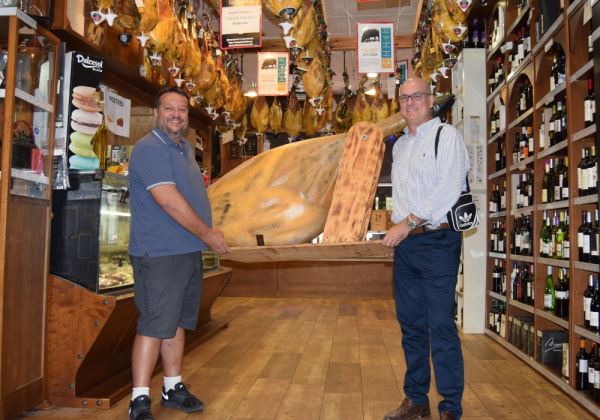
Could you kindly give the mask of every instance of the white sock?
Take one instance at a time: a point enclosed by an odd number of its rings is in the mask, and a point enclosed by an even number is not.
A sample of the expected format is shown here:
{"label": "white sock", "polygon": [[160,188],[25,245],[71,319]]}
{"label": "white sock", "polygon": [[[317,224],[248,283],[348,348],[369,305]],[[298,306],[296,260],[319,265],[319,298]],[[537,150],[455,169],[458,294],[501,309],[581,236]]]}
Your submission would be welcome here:
{"label": "white sock", "polygon": [[132,395],[131,400],[133,400],[139,396],[141,395],[145,395],[149,396],[149,392],[150,388],[148,387],[133,387],[132,390]]}
{"label": "white sock", "polygon": [[182,381],[182,378],[180,374],[179,376],[167,377],[165,376],[163,379],[163,383],[165,391],[166,392],[174,388],[176,384]]}

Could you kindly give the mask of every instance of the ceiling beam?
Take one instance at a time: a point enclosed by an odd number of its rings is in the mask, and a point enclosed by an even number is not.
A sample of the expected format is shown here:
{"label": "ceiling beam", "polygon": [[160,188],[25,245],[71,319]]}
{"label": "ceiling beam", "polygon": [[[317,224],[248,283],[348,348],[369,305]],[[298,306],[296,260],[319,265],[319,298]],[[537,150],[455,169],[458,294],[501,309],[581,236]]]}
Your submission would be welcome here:
{"label": "ceiling beam", "polygon": [[[357,37],[353,35],[351,36],[330,36],[330,46],[332,51],[340,51],[355,50],[357,45]],[[261,51],[282,52],[287,51],[285,44],[282,38],[263,38]],[[395,48],[397,49],[412,48],[413,46],[413,35],[395,35]]]}

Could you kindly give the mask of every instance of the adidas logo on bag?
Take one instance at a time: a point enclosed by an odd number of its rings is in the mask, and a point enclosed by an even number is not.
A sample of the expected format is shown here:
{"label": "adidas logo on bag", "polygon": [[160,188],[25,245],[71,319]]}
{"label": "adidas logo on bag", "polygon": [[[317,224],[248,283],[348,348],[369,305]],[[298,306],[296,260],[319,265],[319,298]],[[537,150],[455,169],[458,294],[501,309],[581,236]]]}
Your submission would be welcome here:
{"label": "adidas logo on bag", "polygon": [[[466,224],[467,222],[468,224],[471,220],[473,215],[474,214],[465,212],[463,215],[458,217],[460,221],[461,221]],[[461,226],[462,228],[462,225]]]}

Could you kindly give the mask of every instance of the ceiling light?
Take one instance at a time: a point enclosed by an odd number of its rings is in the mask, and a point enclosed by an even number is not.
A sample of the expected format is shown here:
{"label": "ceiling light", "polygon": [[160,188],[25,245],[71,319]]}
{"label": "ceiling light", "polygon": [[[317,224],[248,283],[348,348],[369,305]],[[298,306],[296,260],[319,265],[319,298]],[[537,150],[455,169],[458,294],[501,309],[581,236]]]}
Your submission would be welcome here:
{"label": "ceiling light", "polygon": [[367,77],[371,79],[373,79],[377,78],[378,74],[377,72],[369,72],[368,74],[367,72]]}
{"label": "ceiling light", "polygon": [[375,87],[373,87],[369,88],[369,89],[365,91],[365,94],[371,96],[375,96],[376,92],[376,91]]}

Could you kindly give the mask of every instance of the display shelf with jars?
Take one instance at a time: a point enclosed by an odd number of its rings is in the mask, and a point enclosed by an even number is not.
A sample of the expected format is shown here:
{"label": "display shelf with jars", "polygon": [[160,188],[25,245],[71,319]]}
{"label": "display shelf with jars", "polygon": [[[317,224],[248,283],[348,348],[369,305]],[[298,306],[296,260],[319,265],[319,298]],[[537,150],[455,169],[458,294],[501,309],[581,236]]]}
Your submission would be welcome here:
{"label": "display shelf with jars", "polygon": [[[488,44],[486,72],[488,77],[487,98],[488,115],[494,116],[501,98],[506,107],[506,130],[501,134],[491,125],[488,132],[488,156],[497,156],[505,161],[488,163],[488,180],[490,208],[490,238],[503,237],[507,257],[500,260],[496,243],[492,239],[488,248],[487,312],[495,316],[505,310],[507,337],[503,337],[490,325],[486,332],[578,401],[595,415],[600,415],[600,406],[577,391],[577,355],[580,335],[585,337],[585,351],[589,354],[593,342],[600,342],[596,327],[590,328],[584,312],[584,298],[596,297],[595,287],[599,264],[598,247],[600,229],[596,214],[598,205],[596,144],[597,138],[594,87],[594,65],[593,48],[582,48],[582,40],[594,39],[589,9],[591,3],[583,1],[539,1],[506,3],[504,49]],[[508,217],[500,217],[495,197],[506,179]],[[559,357],[550,363],[540,357],[548,337],[554,337]],[[498,279],[501,271],[506,271],[506,290],[499,286]],[[535,339],[531,349],[524,345],[532,333]],[[499,310],[500,297],[505,297],[506,307]],[[499,170],[505,168],[508,174],[499,175]],[[527,45],[526,34],[531,36],[531,44]],[[600,312],[600,292],[597,298]],[[505,74],[498,75],[499,67]]]}
{"label": "display shelf with jars", "polygon": [[0,128],[1,158],[0,169],[3,173],[0,181],[0,304],[3,309],[0,320],[0,418],[12,418],[43,401],[44,363],[44,335],[46,319],[45,305],[46,301],[49,237],[52,161],[59,40],[16,7],[1,7],[0,12]]}

